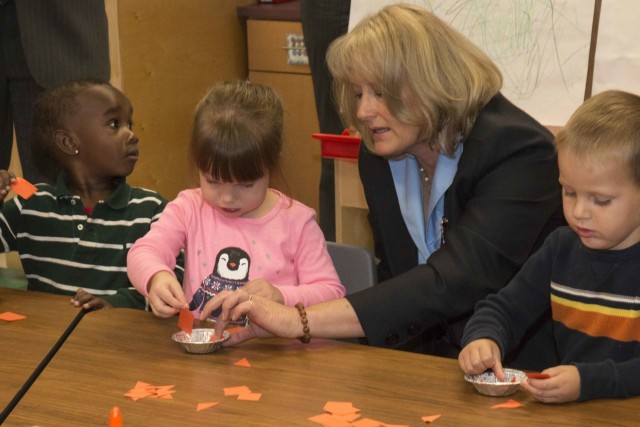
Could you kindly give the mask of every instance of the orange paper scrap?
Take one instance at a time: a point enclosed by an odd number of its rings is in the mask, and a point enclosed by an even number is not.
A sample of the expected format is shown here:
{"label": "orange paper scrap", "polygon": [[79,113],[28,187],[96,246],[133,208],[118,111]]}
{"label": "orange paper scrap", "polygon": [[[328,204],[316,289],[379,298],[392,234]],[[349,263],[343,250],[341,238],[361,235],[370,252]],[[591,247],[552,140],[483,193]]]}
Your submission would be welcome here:
{"label": "orange paper scrap", "polygon": [[211,407],[216,405],[220,403],[216,401],[217,402],[208,402],[198,403],[197,406],[196,411],[200,411]]}
{"label": "orange paper scrap", "polygon": [[506,402],[501,404],[497,404],[492,406],[491,409],[512,409],[517,408],[523,406],[522,404],[512,399],[511,399]]}
{"label": "orange paper scrap", "polygon": [[235,327],[227,329],[226,330],[230,335],[234,333],[239,331],[240,330],[244,329],[246,328],[242,326],[238,326],[236,327]]}
{"label": "orange paper scrap", "polygon": [[181,330],[190,335],[192,331],[193,326],[194,318],[193,314],[191,313],[189,309],[181,309],[179,314],[178,325]]}
{"label": "orange paper scrap", "polygon": [[356,413],[360,411],[360,409],[353,407],[352,402],[330,402],[332,401],[326,403],[323,409],[327,412],[336,415],[340,415]]}
{"label": "orange paper scrap", "polygon": [[310,421],[320,424],[325,427],[342,427],[347,426],[354,427],[410,427],[406,425],[389,424],[384,422],[368,418],[360,418],[360,409],[353,406],[351,402],[338,402],[328,401],[324,407],[325,413],[306,418]]}
{"label": "orange paper scrap", "polygon": [[7,311],[0,314],[0,320],[3,320],[9,322],[25,319],[27,317],[26,316]]}
{"label": "orange paper scrap", "polygon": [[15,182],[11,184],[13,191],[17,194],[25,199],[29,198],[38,190],[35,186],[25,179],[20,177],[17,177]]}
{"label": "orange paper scrap", "polygon": [[320,424],[325,427],[348,427],[352,425],[349,421],[347,421],[335,418],[334,416],[328,413],[324,413],[315,416],[309,417],[308,420],[316,423]]}
{"label": "orange paper scrap", "polygon": [[244,358],[234,363],[235,366],[246,367],[251,367],[251,365],[247,359],[248,358]]}
{"label": "orange paper scrap", "polygon": [[359,420],[351,423],[350,426],[363,427],[380,427],[385,426],[385,424],[379,421],[368,418],[363,418]]}
{"label": "orange paper scrap", "polygon": [[235,386],[237,387],[233,387],[223,388],[225,397],[226,396],[231,396],[236,395],[247,394],[251,393],[251,390],[246,386]]}
{"label": "orange paper scrap", "polygon": [[422,420],[426,423],[431,423],[433,422],[441,416],[439,413],[438,415],[424,416],[423,415]]}
{"label": "orange paper scrap", "polygon": [[150,384],[138,381],[133,389],[129,390],[129,391],[123,395],[129,397],[133,400],[136,401],[140,399],[148,397],[150,398],[169,399],[173,399],[172,394],[176,392],[173,389],[174,385],[160,386],[154,386]]}
{"label": "orange paper scrap", "polygon": [[261,399],[262,393],[256,393],[250,392],[252,393],[245,393],[238,395],[237,400],[248,401],[257,401]]}

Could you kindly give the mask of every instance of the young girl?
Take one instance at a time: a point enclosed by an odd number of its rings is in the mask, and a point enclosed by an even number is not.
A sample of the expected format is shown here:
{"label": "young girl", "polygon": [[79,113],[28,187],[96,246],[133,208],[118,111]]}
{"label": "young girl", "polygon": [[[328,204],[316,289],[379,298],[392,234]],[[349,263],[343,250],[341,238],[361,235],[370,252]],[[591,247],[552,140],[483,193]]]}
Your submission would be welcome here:
{"label": "young girl", "polygon": [[[189,152],[190,162],[199,172],[200,188],[182,191],[167,207],[162,216],[146,236],[137,241],[128,256],[128,274],[137,289],[148,298],[153,312],[160,317],[171,317],[181,309],[189,308],[197,318],[207,301],[221,291],[242,288],[248,293],[262,296],[290,306],[299,302],[309,304],[340,297],[345,293],[327,251],[323,235],[316,222],[313,210],[269,187],[269,179],[279,171],[279,159],[282,147],[283,110],[280,100],[271,88],[242,81],[216,83],[197,106]],[[182,287],[172,272],[176,256],[183,248],[186,256],[185,280]]]}
{"label": "young girl", "polygon": [[34,109],[34,144],[44,163],[52,178],[59,172],[56,185],[38,184],[36,193],[28,199],[17,196],[3,203],[17,177],[11,172],[0,170],[0,251],[19,251],[30,290],[72,295],[71,301],[75,306],[90,309],[114,307],[145,308],[145,300],[131,285],[126,274],[126,253],[135,241],[146,233],[168,202],[156,192],[129,186],[125,179],[133,170],[139,155],[138,139],[132,129],[132,105],[125,95],[107,82],[81,78],[47,90],[38,97]]}

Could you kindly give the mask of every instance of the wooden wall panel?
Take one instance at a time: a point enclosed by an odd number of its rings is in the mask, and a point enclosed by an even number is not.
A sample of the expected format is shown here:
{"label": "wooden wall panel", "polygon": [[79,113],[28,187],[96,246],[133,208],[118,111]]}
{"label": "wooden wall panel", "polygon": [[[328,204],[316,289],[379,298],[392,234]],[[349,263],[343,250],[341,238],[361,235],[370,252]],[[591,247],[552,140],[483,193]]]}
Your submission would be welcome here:
{"label": "wooden wall panel", "polygon": [[122,88],[132,101],[134,108],[134,128],[140,139],[141,155],[135,170],[128,181],[134,185],[153,189],[172,200],[178,192],[194,181],[188,180],[187,149],[195,104],[214,81],[224,79],[247,78],[246,22],[237,17],[237,7],[255,3],[255,0],[190,0],[186,1],[152,0],[122,0],[117,6]]}

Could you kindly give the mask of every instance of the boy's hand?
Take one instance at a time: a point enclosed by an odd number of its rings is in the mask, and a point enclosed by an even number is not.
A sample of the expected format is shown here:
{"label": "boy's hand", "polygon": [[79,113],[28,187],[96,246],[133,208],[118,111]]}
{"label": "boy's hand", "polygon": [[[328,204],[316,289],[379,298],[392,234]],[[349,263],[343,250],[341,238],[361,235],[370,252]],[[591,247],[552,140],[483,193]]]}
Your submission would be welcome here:
{"label": "boy's hand", "polygon": [[277,302],[283,304],[284,300],[283,296],[279,289],[274,286],[267,280],[263,278],[259,278],[248,282],[241,288],[246,292],[251,295],[258,295],[263,297]]}
{"label": "boy's hand", "polygon": [[71,299],[71,303],[76,307],[82,308],[88,310],[95,310],[105,308],[113,308],[112,304],[105,299],[91,294],[87,292],[83,289],[79,288],[76,292],[75,296]]}
{"label": "boy's hand", "polygon": [[162,271],[155,274],[151,279],[148,286],[148,300],[154,314],[160,317],[166,318],[174,315],[182,309],[188,309],[189,307],[180,284],[173,275],[165,271]]}
{"label": "boy's hand", "polygon": [[467,374],[482,374],[486,369],[491,369],[499,380],[503,381],[505,378],[501,361],[501,356],[499,347],[495,342],[489,339],[479,339],[471,342],[463,348],[459,355],[458,359],[461,370]]}
{"label": "boy's hand", "polygon": [[11,190],[11,184],[16,181],[16,177],[14,173],[4,170],[0,170],[0,200],[4,200],[8,194]]}
{"label": "boy's hand", "polygon": [[580,395],[580,377],[578,369],[572,365],[562,365],[544,370],[543,372],[549,374],[551,378],[545,379],[528,379],[521,383],[522,388],[529,392],[536,400],[547,403],[558,403],[571,402],[577,400]]}

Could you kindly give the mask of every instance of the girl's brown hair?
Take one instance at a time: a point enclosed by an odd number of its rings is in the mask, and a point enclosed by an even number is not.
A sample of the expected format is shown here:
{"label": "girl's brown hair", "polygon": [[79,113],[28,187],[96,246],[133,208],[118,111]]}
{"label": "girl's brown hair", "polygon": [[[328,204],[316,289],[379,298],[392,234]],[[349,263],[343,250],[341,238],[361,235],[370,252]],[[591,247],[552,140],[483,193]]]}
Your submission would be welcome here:
{"label": "girl's brown hair", "polygon": [[237,81],[221,81],[212,86],[196,107],[189,153],[190,163],[203,173],[210,174],[214,179],[224,182],[252,182],[266,175],[280,175],[280,154],[282,150],[283,108],[280,99],[271,87],[239,80]]}

